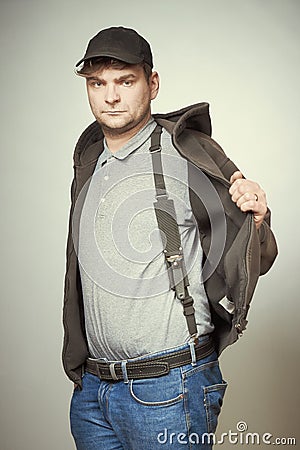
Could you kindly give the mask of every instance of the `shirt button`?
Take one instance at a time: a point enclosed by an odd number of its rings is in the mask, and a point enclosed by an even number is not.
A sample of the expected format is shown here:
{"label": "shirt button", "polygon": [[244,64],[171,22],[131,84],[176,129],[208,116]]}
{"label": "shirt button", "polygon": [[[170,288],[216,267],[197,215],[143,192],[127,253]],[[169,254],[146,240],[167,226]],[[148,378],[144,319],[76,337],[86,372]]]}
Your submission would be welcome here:
{"label": "shirt button", "polygon": [[105,202],[105,198],[104,197],[100,199],[100,202],[103,203]]}
{"label": "shirt button", "polygon": [[104,177],[104,181],[105,179],[107,181],[109,178],[108,174],[107,176],[106,174]]}

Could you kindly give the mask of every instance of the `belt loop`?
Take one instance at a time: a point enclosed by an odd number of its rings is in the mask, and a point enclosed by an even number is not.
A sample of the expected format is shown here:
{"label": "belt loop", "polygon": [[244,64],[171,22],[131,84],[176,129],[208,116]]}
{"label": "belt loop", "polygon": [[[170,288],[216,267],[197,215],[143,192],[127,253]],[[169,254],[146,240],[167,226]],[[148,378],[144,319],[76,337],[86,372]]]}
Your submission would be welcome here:
{"label": "belt loop", "polygon": [[109,367],[110,373],[114,381],[118,381],[118,378],[115,371],[115,363],[110,363]]}
{"label": "belt loop", "polygon": [[196,360],[197,362],[196,358],[195,347],[195,342],[196,341],[192,340],[189,342],[191,357],[192,361],[191,362],[192,366],[195,366],[196,364]]}
{"label": "belt loop", "polygon": [[121,367],[124,380],[124,383],[129,383],[129,381],[126,367],[127,361],[125,360],[121,362]]}

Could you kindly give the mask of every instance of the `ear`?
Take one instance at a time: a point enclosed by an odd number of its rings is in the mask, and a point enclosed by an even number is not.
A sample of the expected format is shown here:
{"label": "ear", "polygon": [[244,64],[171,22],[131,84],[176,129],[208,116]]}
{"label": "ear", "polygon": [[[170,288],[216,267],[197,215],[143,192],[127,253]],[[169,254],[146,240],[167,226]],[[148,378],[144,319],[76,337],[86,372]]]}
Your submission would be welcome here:
{"label": "ear", "polygon": [[149,84],[150,88],[151,96],[150,95],[151,100],[154,100],[158,94],[159,88],[159,76],[157,72],[155,70],[151,75],[149,80]]}

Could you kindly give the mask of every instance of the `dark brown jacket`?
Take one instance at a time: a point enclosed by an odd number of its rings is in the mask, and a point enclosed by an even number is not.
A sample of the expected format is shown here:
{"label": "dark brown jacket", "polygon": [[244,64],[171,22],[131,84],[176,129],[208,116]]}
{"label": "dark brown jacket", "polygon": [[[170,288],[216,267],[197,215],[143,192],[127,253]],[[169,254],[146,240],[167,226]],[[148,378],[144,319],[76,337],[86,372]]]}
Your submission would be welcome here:
{"label": "dark brown jacket", "polygon": [[[270,210],[257,232],[252,213],[243,213],[235,204],[228,193],[230,176],[237,168],[228,158],[218,144],[211,139],[211,124],[209,114],[209,107],[207,103],[201,103],[171,113],[153,115],[156,121],[172,134],[173,144],[180,154],[193,164],[188,164],[189,172],[190,199],[193,212],[198,224],[204,256],[204,271],[205,287],[209,300],[213,322],[215,326],[214,337],[216,348],[219,354],[229,345],[236,341],[246,326],[248,309],[259,277],[270,269],[277,255],[276,241],[270,228]],[[71,190],[71,200],[70,225],[67,246],[67,256],[63,316],[64,331],[63,364],[68,377],[74,382],[80,385],[88,350],[85,330],[82,293],[78,262],[72,235],[78,235],[78,230],[72,229],[74,207],[80,192],[87,186],[95,168],[99,156],[103,149],[103,136],[99,123],[93,122],[83,133],[77,143],[74,154],[74,178]],[[212,239],[218,242],[218,219],[224,217],[220,207],[214,208],[215,204],[205,192],[207,183],[202,181],[207,177],[219,196],[225,214],[225,231],[224,248],[220,256],[210,251]],[[219,302],[223,297],[227,297],[227,303],[234,306],[234,313],[229,313]],[[194,188],[195,182],[200,184],[201,195],[197,194],[199,187]],[[199,176],[199,168],[204,176]]]}

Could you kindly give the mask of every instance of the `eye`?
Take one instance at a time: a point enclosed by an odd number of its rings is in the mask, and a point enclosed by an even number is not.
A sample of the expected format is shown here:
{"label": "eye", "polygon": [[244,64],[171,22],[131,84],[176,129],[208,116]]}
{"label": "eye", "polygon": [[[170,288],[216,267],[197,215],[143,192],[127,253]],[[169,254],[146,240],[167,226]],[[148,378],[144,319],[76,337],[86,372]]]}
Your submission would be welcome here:
{"label": "eye", "polygon": [[96,80],[90,79],[92,80],[88,80],[88,85],[91,87],[96,89],[101,87],[103,83],[101,81],[97,80]]}
{"label": "eye", "polygon": [[122,83],[123,86],[126,87],[131,87],[133,83],[131,80],[124,80]]}

